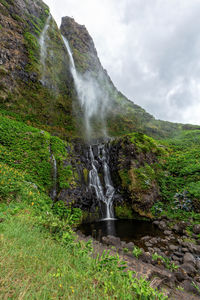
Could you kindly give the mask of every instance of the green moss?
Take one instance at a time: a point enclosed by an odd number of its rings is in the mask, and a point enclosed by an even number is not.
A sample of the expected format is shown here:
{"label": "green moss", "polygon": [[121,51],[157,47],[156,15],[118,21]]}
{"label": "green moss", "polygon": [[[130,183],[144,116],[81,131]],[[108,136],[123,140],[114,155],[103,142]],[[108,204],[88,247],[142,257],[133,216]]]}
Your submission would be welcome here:
{"label": "green moss", "polygon": [[119,174],[122,182],[122,187],[124,188],[128,187],[131,183],[131,180],[129,175],[128,170],[124,169],[120,169],[122,170],[119,170]]}
{"label": "green moss", "polygon": [[145,164],[144,166],[133,170],[136,176],[136,179],[135,188],[145,191],[152,187],[152,181],[155,180],[156,176],[155,171],[151,165]]}
{"label": "green moss", "polygon": [[63,188],[67,188],[74,183],[73,171],[69,162],[67,166],[65,162],[69,155],[66,149],[67,143],[56,137],[52,137],[49,133],[32,127],[20,122],[13,120],[11,116],[7,117],[0,115],[0,161],[10,167],[22,172],[24,177],[27,182],[35,184],[41,191],[50,192],[52,185],[52,172],[53,168],[50,153],[50,147],[56,159],[58,170],[58,180],[57,184],[59,189]]}
{"label": "green moss", "polygon": [[0,3],[6,7],[8,10],[10,6],[5,0],[4,0],[0,0]]}
{"label": "green moss", "polygon": [[0,75],[6,75],[8,72],[3,66],[0,66]]}
{"label": "green moss", "polygon": [[11,14],[12,18],[18,22],[24,23],[24,19],[18,15],[16,14]]}
{"label": "green moss", "polygon": [[85,167],[83,170],[84,180],[87,185],[88,182],[88,173],[89,173],[87,169]]}
{"label": "green moss", "polygon": [[127,135],[130,137],[130,141],[137,147],[138,152],[150,152],[154,153],[158,155],[159,154],[164,154],[164,151],[162,147],[159,147],[159,145],[157,141],[150,137],[142,133],[140,133],[136,132],[138,133],[134,133]]}
{"label": "green moss", "polygon": [[33,34],[29,32],[25,32],[24,34],[25,44],[27,51],[28,51],[29,63],[27,66],[27,71],[32,71],[30,72],[37,71],[38,71],[39,56],[40,50],[39,44],[37,39]]}
{"label": "green moss", "polygon": [[116,206],[115,209],[115,216],[120,219],[133,219],[133,212],[130,206],[129,208],[127,205],[122,205],[124,206]]}

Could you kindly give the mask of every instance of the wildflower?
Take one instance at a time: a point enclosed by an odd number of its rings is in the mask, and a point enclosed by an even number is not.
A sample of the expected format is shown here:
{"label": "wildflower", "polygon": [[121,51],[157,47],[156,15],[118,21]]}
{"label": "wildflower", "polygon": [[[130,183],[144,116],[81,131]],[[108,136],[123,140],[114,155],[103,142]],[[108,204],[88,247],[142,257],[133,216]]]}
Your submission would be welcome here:
{"label": "wildflower", "polygon": [[32,202],[31,204],[33,207],[34,203],[34,202]]}
{"label": "wildflower", "polygon": [[62,288],[62,284],[59,284],[59,287]]}
{"label": "wildflower", "polygon": [[73,294],[74,292],[74,290],[72,286],[70,287],[72,292]]}

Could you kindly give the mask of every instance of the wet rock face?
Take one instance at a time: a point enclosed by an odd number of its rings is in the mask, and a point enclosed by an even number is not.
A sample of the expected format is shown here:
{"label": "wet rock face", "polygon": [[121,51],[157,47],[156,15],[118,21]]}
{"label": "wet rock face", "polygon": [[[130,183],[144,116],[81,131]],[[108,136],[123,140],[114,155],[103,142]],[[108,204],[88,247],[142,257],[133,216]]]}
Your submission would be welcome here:
{"label": "wet rock face", "polygon": [[16,0],[9,3],[5,6],[0,2],[0,25],[2,26],[1,33],[0,61],[1,75],[1,84],[3,89],[14,90],[17,85],[17,80],[22,80],[26,82],[29,80],[35,82],[37,76],[36,74],[27,72],[26,67],[28,63],[28,55],[27,50],[25,45],[24,34],[28,27],[28,26],[33,27],[29,17],[31,15],[37,18],[41,17],[47,7],[42,1],[35,1],[31,0],[27,1],[23,0]]}
{"label": "wet rock face", "polygon": [[152,206],[159,198],[159,188],[155,179],[154,167],[154,163],[158,161],[156,154],[150,151],[139,151],[136,145],[130,141],[129,137],[125,137],[111,142],[110,155],[110,164],[112,179],[116,188],[118,188],[118,192],[123,196],[123,202],[118,204],[123,206],[126,202],[129,207],[143,215],[148,215],[148,211]]}
{"label": "wet rock face", "polygon": [[[89,172],[92,168],[88,145],[83,143],[83,142],[79,140],[74,142],[74,151],[71,152],[71,159],[70,163],[71,163],[77,175],[76,178],[76,186],[68,189],[63,189],[59,192],[58,199],[64,201],[67,205],[71,204],[75,207],[81,208],[82,210],[93,213],[97,213],[99,210],[99,201],[96,196],[94,189],[89,189]],[[98,144],[92,146],[94,157],[96,161],[96,167],[101,179],[103,185],[103,176],[101,176],[103,171],[100,157],[98,157],[99,153],[98,152]]]}

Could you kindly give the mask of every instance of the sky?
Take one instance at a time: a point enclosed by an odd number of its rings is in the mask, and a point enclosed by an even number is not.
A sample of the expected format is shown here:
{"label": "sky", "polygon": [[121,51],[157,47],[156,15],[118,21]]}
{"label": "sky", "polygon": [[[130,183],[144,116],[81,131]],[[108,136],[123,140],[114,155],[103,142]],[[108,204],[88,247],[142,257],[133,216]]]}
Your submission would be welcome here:
{"label": "sky", "polygon": [[135,103],[141,106],[158,119],[184,123],[200,124],[200,35],[199,31],[200,25],[200,0],[194,0],[43,0],[51,8],[51,13],[59,26],[63,16],[73,17],[80,24],[85,25],[93,39],[100,59],[103,66],[107,71],[116,87],[126,96]]}

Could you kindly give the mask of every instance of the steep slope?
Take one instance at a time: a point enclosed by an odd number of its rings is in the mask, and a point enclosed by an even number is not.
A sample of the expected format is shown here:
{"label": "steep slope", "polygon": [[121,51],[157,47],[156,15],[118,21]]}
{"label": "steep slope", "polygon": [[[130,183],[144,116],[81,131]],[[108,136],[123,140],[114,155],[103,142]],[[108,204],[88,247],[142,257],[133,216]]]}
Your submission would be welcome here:
{"label": "steep slope", "polygon": [[[62,18],[61,32],[67,39],[70,45],[77,70],[82,76],[86,76],[87,80],[92,80],[98,83],[102,90],[102,97],[108,97],[109,100],[106,104],[106,110],[104,111],[106,124],[107,124],[108,132],[111,136],[116,136],[126,134],[135,131],[140,131],[158,138],[172,136],[180,130],[182,129],[183,125],[157,120],[143,109],[128,99],[116,89],[107,73],[103,68],[97,54],[94,43],[85,26],[79,25],[74,19],[67,17]],[[98,127],[96,123],[96,131],[98,131]],[[94,125],[95,127],[95,120],[93,120]]]}
{"label": "steep slope", "polygon": [[[1,33],[0,42],[1,46],[0,57],[0,109],[9,114],[18,118],[32,125],[47,130],[64,138],[82,136],[83,118],[83,110],[77,100],[77,93],[70,70],[70,60],[57,25],[50,15],[48,7],[41,1],[25,0],[11,1],[0,0],[0,29]],[[110,136],[117,136],[136,131],[141,131],[155,137],[167,137],[173,135],[175,131],[181,129],[183,125],[158,121],[139,106],[130,101],[115,88],[107,73],[103,68],[100,62],[92,39],[84,26],[78,24],[72,19],[67,17],[62,20],[61,32],[68,40],[73,53],[74,60],[78,71],[83,76],[87,75],[98,83],[101,98],[106,98],[107,102],[102,113]],[[100,131],[101,122],[98,121],[98,114],[93,117],[91,121],[96,132]],[[45,51],[41,46],[42,37],[45,45]],[[45,53],[44,58],[40,55]]]}
{"label": "steep slope", "polygon": [[[21,116],[23,120],[32,124],[63,136],[75,135],[75,126],[73,114],[72,104],[75,100],[75,96],[72,77],[69,68],[69,59],[58,28],[54,20],[50,15],[48,7],[41,1],[26,0],[8,1],[1,0],[0,3],[0,29],[1,33],[0,42],[1,46],[0,57],[0,108],[7,111],[16,113]],[[48,19],[49,25],[44,38],[46,55],[43,59],[44,65],[41,62],[41,39]],[[45,81],[42,85],[42,76],[45,76]]]}

